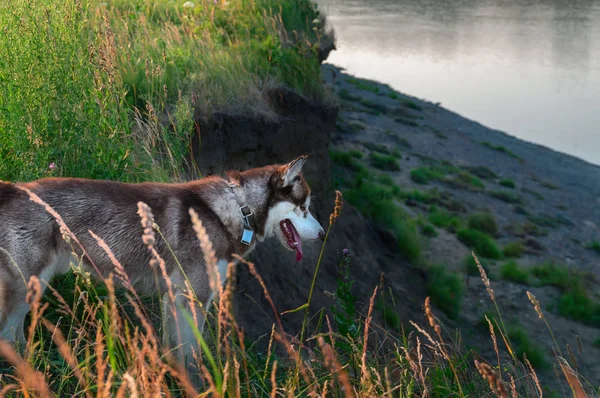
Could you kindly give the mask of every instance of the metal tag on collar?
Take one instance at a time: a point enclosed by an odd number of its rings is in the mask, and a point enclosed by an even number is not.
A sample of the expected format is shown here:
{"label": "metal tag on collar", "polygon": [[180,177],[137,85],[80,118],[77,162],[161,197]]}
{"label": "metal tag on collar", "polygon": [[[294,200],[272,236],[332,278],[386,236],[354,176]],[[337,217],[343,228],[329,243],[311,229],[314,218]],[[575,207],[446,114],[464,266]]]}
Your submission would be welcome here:
{"label": "metal tag on collar", "polygon": [[241,243],[247,245],[251,244],[253,238],[254,232],[251,226],[250,218],[253,214],[247,205],[243,205],[245,206],[240,207],[240,211],[244,220],[244,227],[241,239]]}

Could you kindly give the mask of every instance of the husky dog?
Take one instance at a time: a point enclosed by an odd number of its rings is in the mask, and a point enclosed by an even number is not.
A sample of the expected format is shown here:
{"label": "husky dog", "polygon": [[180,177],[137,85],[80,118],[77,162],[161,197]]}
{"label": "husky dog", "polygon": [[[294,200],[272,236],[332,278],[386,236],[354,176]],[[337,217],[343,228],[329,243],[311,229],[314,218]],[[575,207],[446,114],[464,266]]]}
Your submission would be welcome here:
{"label": "husky dog", "polygon": [[[176,330],[172,330],[174,322],[170,322],[171,345],[183,344],[184,353],[189,354],[195,338],[181,311],[188,305],[182,294],[185,281],[189,282],[198,299],[207,308],[213,298],[203,255],[190,218],[189,208],[197,213],[211,239],[218,261],[218,272],[224,282],[228,263],[234,260],[233,254],[246,255],[260,242],[274,235],[284,247],[295,252],[298,262],[302,257],[302,239],[310,240],[323,239],[325,235],[323,228],[310,212],[310,190],[301,172],[307,156],[303,156],[285,165],[273,165],[241,172],[228,172],[226,178],[212,176],[187,183],[173,184],[152,183],[130,184],[108,181],[62,178],[53,178],[19,184],[0,182],[0,338],[24,344],[23,321],[30,308],[25,301],[27,291],[26,281],[34,275],[48,282],[54,275],[68,272],[74,248],[63,240],[59,225],[43,207],[32,201],[24,188],[36,194],[57,212],[85,249],[90,259],[83,257],[84,267],[94,274],[98,271],[106,278],[114,269],[114,265],[88,231],[94,232],[107,243],[138,290],[152,291],[156,286],[149,250],[142,242],[138,202],[145,202],[150,208],[165,240],[157,236],[154,247],[166,262],[166,268],[176,292],[181,341],[175,341]],[[203,328],[204,320],[199,311],[199,331]],[[166,283],[161,288],[165,293]]]}

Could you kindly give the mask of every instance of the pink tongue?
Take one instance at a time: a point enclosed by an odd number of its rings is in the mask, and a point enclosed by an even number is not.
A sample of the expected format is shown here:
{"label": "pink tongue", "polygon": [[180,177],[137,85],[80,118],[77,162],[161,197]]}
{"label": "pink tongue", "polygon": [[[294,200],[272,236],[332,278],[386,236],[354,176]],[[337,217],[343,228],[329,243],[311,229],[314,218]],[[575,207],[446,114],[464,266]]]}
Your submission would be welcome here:
{"label": "pink tongue", "polygon": [[301,239],[296,230],[293,226],[292,229],[291,227],[293,233],[294,239],[296,243],[296,256],[297,262],[301,260],[302,258],[302,250]]}

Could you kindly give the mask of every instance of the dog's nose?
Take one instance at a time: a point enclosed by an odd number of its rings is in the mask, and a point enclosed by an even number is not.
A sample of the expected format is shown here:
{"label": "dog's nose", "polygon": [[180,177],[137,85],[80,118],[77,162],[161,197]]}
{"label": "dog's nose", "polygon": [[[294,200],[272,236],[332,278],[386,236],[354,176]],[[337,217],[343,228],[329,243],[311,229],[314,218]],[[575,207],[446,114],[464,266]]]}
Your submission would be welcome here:
{"label": "dog's nose", "polygon": [[325,234],[324,230],[321,230],[319,233],[319,239],[321,240],[325,240],[325,238],[326,234]]}

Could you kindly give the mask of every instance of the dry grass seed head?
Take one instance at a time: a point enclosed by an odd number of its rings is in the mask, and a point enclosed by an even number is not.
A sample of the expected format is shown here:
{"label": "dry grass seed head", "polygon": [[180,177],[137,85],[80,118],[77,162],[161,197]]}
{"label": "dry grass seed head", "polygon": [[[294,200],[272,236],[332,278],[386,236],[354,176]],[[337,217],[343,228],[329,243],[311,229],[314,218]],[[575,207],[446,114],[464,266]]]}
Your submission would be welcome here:
{"label": "dry grass seed head", "polygon": [[334,210],[330,217],[330,218],[329,222],[331,226],[335,221],[341,214],[342,209],[343,205],[342,194],[339,190],[336,190],[336,196]]}
{"label": "dry grass seed head", "polygon": [[[40,397],[45,398],[54,397],[45,381],[43,374],[33,368],[20,356],[16,353],[9,343],[8,343],[0,339],[0,356],[4,358],[17,369],[17,374],[25,389],[31,389],[37,391]],[[27,392],[23,391],[23,396],[28,396]]]}
{"label": "dry grass seed head", "polygon": [[483,378],[488,381],[489,385],[491,389],[498,397],[503,398],[507,398],[508,394],[506,390],[500,377],[496,373],[494,369],[489,364],[475,360],[474,362],[477,369]]}
{"label": "dry grass seed head", "polygon": [[544,318],[539,301],[537,299],[531,292],[527,291],[527,296],[534,306],[535,310],[538,315],[539,319],[543,319]]}

